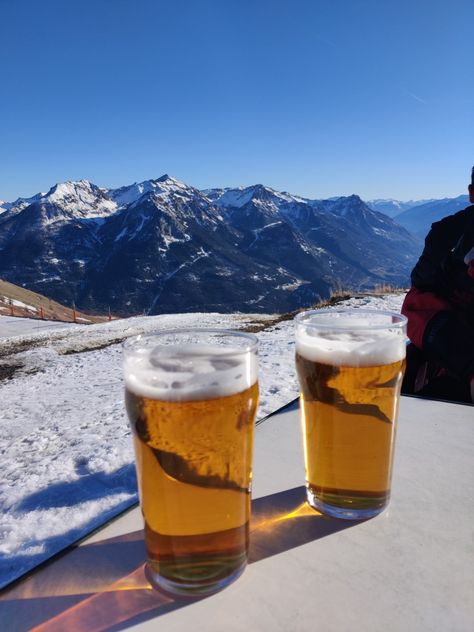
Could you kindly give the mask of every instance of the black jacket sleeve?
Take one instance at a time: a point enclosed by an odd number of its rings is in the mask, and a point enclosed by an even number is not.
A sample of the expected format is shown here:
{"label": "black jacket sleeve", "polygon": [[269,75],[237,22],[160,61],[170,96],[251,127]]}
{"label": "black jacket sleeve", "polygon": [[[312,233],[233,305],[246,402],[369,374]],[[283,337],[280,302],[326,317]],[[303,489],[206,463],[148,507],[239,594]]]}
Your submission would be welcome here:
{"label": "black jacket sleeve", "polygon": [[[424,250],[411,275],[412,285],[420,290],[431,291],[445,298],[450,296],[455,289],[465,289],[472,281],[466,273],[466,267],[462,260],[462,251],[467,243],[466,235],[474,234],[474,205],[433,224],[426,238]],[[471,288],[474,292],[474,283]]]}

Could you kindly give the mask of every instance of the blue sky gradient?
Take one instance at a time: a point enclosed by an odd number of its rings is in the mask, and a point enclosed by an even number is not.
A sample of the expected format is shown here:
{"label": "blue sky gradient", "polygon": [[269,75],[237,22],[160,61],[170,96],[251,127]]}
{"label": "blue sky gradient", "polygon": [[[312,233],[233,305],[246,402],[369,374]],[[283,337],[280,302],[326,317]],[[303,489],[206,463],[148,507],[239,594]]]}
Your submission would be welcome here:
{"label": "blue sky gradient", "polygon": [[9,200],[46,190],[58,181],[86,178],[101,186],[115,187],[168,173],[198,188],[262,184],[314,198],[357,193],[363,198],[394,197],[403,200],[464,194],[474,157],[474,4],[473,0],[118,0],[0,0],[0,199]]}

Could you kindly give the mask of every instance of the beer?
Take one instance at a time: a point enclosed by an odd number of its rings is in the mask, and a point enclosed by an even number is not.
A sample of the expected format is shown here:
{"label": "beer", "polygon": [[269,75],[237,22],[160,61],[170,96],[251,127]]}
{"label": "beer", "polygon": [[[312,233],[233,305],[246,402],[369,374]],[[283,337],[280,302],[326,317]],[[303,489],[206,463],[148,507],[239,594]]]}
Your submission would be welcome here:
{"label": "beer", "polygon": [[256,354],[234,347],[221,348],[205,344],[159,346],[148,354],[132,356],[125,360],[126,405],[133,433],[140,498],[145,527],[145,542],[147,550],[147,574],[152,584],[179,594],[207,594],[227,584],[244,570],[247,561],[250,508],[250,489],[254,423],[258,398]]}
{"label": "beer", "polygon": [[401,326],[392,325],[392,314],[386,327],[380,325],[383,314],[378,313],[374,326],[371,312],[365,315],[353,310],[358,315],[347,319],[346,313],[331,321],[328,315],[322,328],[316,315],[297,330],[296,368],[301,388],[301,410],[308,500],[312,506],[328,514],[344,518],[368,518],[382,511],[389,502],[395,432],[399,397],[405,362],[404,318],[399,315]]}

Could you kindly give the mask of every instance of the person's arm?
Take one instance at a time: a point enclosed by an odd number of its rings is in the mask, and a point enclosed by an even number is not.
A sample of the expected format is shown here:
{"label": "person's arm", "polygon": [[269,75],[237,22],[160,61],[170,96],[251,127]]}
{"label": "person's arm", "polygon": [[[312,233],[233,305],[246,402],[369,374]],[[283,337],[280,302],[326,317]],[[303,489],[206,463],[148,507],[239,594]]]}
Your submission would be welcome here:
{"label": "person's arm", "polygon": [[430,358],[436,361],[465,383],[469,383],[474,375],[474,331],[459,315],[448,300],[444,299],[432,292],[412,288],[408,293],[403,304],[402,312],[408,319],[408,336],[412,342]]}

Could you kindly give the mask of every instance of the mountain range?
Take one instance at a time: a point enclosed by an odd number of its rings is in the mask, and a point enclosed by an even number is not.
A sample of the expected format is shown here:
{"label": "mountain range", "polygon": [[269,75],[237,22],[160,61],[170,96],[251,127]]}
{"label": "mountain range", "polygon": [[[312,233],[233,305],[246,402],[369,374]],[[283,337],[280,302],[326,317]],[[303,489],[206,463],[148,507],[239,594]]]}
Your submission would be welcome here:
{"label": "mountain range", "polygon": [[100,187],[86,180],[56,184],[48,192],[0,205],[0,277],[84,310],[103,313],[110,309],[120,315],[167,313],[192,311],[249,312],[282,312],[310,305],[329,296],[335,288],[369,289],[379,284],[407,285],[410,271],[419,255],[422,244],[419,239],[386,215],[373,209],[356,195],[325,200],[312,200],[260,185],[236,188],[199,190],[165,174],[159,178],[114,189]]}
{"label": "mountain range", "polygon": [[374,199],[367,201],[368,206],[372,209],[383,213],[394,219],[401,214],[414,208],[420,205],[432,203],[437,201],[433,199],[402,201],[394,199]]}
{"label": "mountain range", "polygon": [[468,195],[461,195],[455,198],[447,198],[439,200],[433,200],[414,206],[395,216],[393,219],[418,238],[424,239],[432,223],[438,221],[444,217],[455,213],[465,208],[470,204]]}

